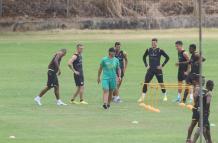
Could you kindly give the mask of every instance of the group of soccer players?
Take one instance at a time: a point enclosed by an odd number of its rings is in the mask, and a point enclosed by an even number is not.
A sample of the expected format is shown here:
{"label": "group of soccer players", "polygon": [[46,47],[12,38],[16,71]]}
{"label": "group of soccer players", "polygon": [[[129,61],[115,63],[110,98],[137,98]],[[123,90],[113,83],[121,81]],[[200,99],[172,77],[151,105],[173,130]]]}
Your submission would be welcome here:
{"label": "group of soccer players", "polygon": [[[175,64],[178,68],[178,95],[176,101],[179,102],[185,103],[189,94],[190,96],[190,102],[194,101],[193,113],[192,120],[191,124],[188,130],[187,143],[192,143],[191,136],[194,127],[199,123],[200,111],[199,113],[200,105],[200,93],[203,92],[203,116],[204,136],[207,143],[211,143],[210,128],[209,120],[210,106],[214,84],[212,80],[208,80],[206,84],[206,89],[200,92],[199,84],[200,79],[204,79],[200,75],[200,63],[205,61],[205,58],[201,57],[199,53],[197,52],[195,44],[190,44],[189,49],[190,57],[183,47],[183,41],[176,41],[175,46],[178,52],[178,62]],[[114,47],[110,48],[108,51],[108,55],[102,58],[99,68],[98,73],[97,82],[102,84],[103,92],[103,108],[106,110],[110,108],[110,104],[112,100],[117,103],[121,102],[119,95],[119,89],[122,83],[123,78],[128,64],[127,53],[121,50],[121,42],[116,42]],[[158,38],[153,38],[151,42],[151,48],[146,49],[143,58],[144,64],[147,69],[147,72],[145,76],[143,90],[138,102],[144,102],[147,91],[148,84],[155,75],[157,80],[161,87],[162,92],[164,96],[163,101],[167,101],[167,94],[166,89],[164,85],[163,74],[163,69],[170,59],[167,53],[162,49],[158,47]],[[57,100],[57,105],[68,105],[60,100],[59,91],[59,85],[57,76],[61,74],[60,65],[61,60],[66,54],[66,49],[61,49],[60,51],[56,52],[48,66],[48,78],[47,85],[34,99],[38,105],[42,105],[41,99],[46,92],[52,88],[54,88],[54,92]],[[70,103],[77,104],[89,104],[84,101],[83,95],[84,89],[84,76],[82,62],[82,54],[84,46],[81,44],[76,45],[76,51],[68,62],[68,66],[73,73],[74,78],[77,89],[72,98]],[[183,98],[181,98],[182,92],[182,87],[184,81],[186,85],[192,85],[194,90],[190,90],[190,88],[185,89]],[[199,129],[197,129],[194,137],[193,142],[196,142],[199,135]],[[80,98],[79,102],[75,101],[78,94]],[[161,59],[162,55],[165,59],[161,65]],[[148,56],[149,62],[146,61]]]}
{"label": "group of soccer players", "polygon": [[[114,47],[110,48],[108,52],[108,56],[105,56],[101,61],[98,73],[98,77],[97,81],[98,83],[102,82],[103,92],[103,108],[108,110],[110,106],[110,102],[113,101],[116,103],[120,103],[121,101],[119,94],[119,89],[122,83],[123,78],[128,64],[127,53],[122,50],[121,49],[121,44],[120,42],[116,42]],[[67,50],[66,49],[62,49],[57,52],[54,55],[51,61],[48,66],[48,78],[46,87],[42,89],[38,96],[37,95],[34,99],[37,104],[41,106],[41,104],[42,106],[41,99],[47,91],[48,91],[52,88],[54,88],[54,92],[56,97],[57,103],[57,105],[67,105],[60,99],[59,90],[59,86],[58,77],[61,73],[60,65],[61,61],[61,60],[66,54]],[[68,65],[70,69],[73,73],[73,75],[77,89],[76,91],[73,95],[71,101],[71,103],[76,104],[89,104],[85,101],[84,100],[83,96],[84,90],[84,76],[83,69],[82,54],[84,46],[82,44],[78,44],[76,47],[76,51],[68,62]],[[76,98],[79,94],[80,99],[79,103],[78,101],[77,103]],[[102,81],[101,79],[101,75],[103,69]]]}

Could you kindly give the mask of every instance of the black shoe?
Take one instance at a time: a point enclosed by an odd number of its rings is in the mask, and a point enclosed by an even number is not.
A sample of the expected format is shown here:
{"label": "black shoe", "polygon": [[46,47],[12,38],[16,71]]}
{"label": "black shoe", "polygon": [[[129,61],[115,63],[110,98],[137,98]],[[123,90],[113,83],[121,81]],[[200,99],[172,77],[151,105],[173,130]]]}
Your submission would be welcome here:
{"label": "black shoe", "polygon": [[108,108],[106,104],[104,104],[103,107],[105,109],[107,109]]}
{"label": "black shoe", "polygon": [[107,106],[108,110],[110,108],[110,104],[108,104]]}

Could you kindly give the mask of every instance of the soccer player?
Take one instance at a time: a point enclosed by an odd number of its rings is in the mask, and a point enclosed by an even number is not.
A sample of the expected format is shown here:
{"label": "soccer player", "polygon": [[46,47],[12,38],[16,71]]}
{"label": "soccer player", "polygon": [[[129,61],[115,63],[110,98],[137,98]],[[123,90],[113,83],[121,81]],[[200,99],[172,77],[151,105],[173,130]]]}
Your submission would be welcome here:
{"label": "soccer player", "polygon": [[[191,143],[191,136],[194,128],[197,124],[199,121],[199,99],[200,91],[199,78],[200,78],[199,74],[193,74],[191,78],[192,78],[193,90],[194,106],[192,110],[193,114],[192,115],[192,120],[190,125],[188,129],[188,133],[186,141],[187,143]],[[205,94],[205,90],[203,90],[202,93]]]}
{"label": "soccer player", "polygon": [[[145,67],[147,67],[147,72],[145,76],[145,83],[149,83],[152,79],[154,75],[155,75],[161,87],[162,92],[164,96],[164,101],[167,101],[166,89],[165,88],[163,80],[163,74],[162,70],[165,65],[166,65],[169,60],[169,56],[165,53],[165,51],[159,48],[158,47],[158,39],[154,38],[152,40],[152,47],[146,50],[144,54],[143,59]],[[138,101],[139,102],[143,102],[147,91],[147,84],[144,84],[143,88],[142,95]],[[161,56],[165,57],[163,64],[160,64]],[[149,63],[148,65],[146,58],[149,57]]]}
{"label": "soccer player", "polygon": [[[200,73],[200,55],[196,50],[196,46],[195,44],[191,44],[189,47],[189,51],[191,55],[190,61],[188,62],[190,66],[189,71],[188,69],[188,73],[184,73],[187,75],[186,82],[187,85],[192,85],[192,78],[193,74],[198,74]],[[192,92],[191,93],[187,87],[184,92],[183,103],[187,102],[186,101],[186,99],[189,93],[190,93],[190,97],[193,97],[193,93]],[[203,62],[207,59],[203,58],[201,59]],[[189,101],[192,102],[192,101],[193,100]]]}
{"label": "soccer player", "polygon": [[47,86],[41,91],[39,95],[34,98],[35,102],[40,106],[42,105],[41,100],[41,99],[46,92],[52,88],[54,88],[54,92],[56,97],[57,103],[57,105],[68,105],[66,104],[60,100],[59,89],[59,84],[57,75],[60,76],[61,74],[60,65],[61,59],[65,56],[67,51],[65,50],[67,49],[62,49],[57,52],[56,52],[48,66],[48,77]]}
{"label": "soccer player", "polygon": [[[73,96],[71,100],[71,103],[76,104],[88,104],[88,103],[84,101],[83,97],[84,89],[84,78],[82,62],[82,54],[84,46],[82,44],[78,44],[76,47],[76,51],[73,55],[71,59],[68,61],[68,65],[70,69],[71,69],[74,74],[74,78],[76,86],[77,86],[77,89]],[[80,102],[76,102],[75,100],[78,95],[80,95]]]}
{"label": "soccer player", "polygon": [[[206,84],[206,93],[204,97],[203,95],[203,134],[205,138],[206,142],[207,143],[212,143],[211,135],[210,130],[209,116],[210,112],[210,106],[212,97],[212,93],[214,86],[214,82],[212,80],[208,80]],[[193,143],[196,143],[198,138],[200,134],[200,129],[199,127],[196,131],[193,141]]]}
{"label": "soccer player", "polygon": [[175,101],[179,102],[181,101],[181,99],[182,87],[181,87],[187,76],[188,70],[189,55],[188,54],[184,49],[183,46],[183,42],[181,41],[176,41],[175,45],[178,52],[178,63],[177,61],[176,66],[178,66],[178,77],[177,75],[178,81],[178,86],[179,84],[178,93],[177,100]]}
{"label": "soccer player", "polygon": [[[110,48],[108,52],[109,52],[109,55],[105,57],[101,60],[100,66],[98,72],[98,77],[97,79],[98,85],[101,81],[102,83],[103,91],[103,103],[104,101],[103,108],[105,109],[109,109],[110,107],[110,103],[112,99],[113,92],[117,87],[117,81],[120,82],[121,78],[121,72],[120,68],[119,61],[116,57],[115,59],[115,51],[114,47],[112,48]],[[103,70],[102,81],[100,77],[102,72]],[[118,75],[117,73],[118,71]]]}
{"label": "soccer player", "polygon": [[122,83],[124,75],[126,71],[127,65],[128,64],[127,53],[125,51],[121,50],[121,44],[120,42],[116,42],[115,45],[115,56],[119,61],[121,72],[121,78],[120,82],[117,83],[117,87],[113,93],[113,101],[117,103],[120,103],[121,101],[119,94],[119,89]]}

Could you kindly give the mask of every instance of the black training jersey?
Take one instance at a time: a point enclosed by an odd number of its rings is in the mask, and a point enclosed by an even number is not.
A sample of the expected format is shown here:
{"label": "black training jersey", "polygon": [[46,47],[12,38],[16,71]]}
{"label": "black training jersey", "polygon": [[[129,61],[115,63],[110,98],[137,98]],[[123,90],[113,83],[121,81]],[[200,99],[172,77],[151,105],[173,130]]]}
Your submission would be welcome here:
{"label": "black training jersey", "polygon": [[[57,54],[55,54],[48,66],[48,69],[50,69],[54,71],[54,72],[58,72],[58,68],[55,63],[55,59],[57,56]],[[60,65],[61,59],[60,57],[58,60],[58,65]]]}
{"label": "black training jersey", "polygon": [[155,69],[159,66],[160,66],[161,55],[162,56],[166,57],[165,58],[165,60],[163,64],[161,65],[163,66],[168,62],[169,58],[169,57],[165,52],[165,51],[159,48],[150,48],[146,50],[144,54],[143,59],[145,66],[147,67],[148,65],[146,59],[148,55],[149,57],[149,64],[150,68]]}
{"label": "black training jersey", "polygon": [[199,74],[200,72],[199,56],[196,55],[199,53],[193,53],[191,56],[190,61],[191,69],[191,73]]}
{"label": "black training jersey", "polygon": [[77,56],[76,61],[75,59],[73,63],[72,63],[75,70],[77,71],[82,75],[83,75],[83,71],[82,60],[82,56],[79,54],[73,54]]}
{"label": "black training jersey", "polygon": [[[207,104],[207,95],[209,91],[205,89],[202,90],[203,102],[203,113],[209,115],[210,109],[210,104]],[[198,97],[195,97],[194,101],[195,101],[194,107],[195,109],[199,109],[200,107],[200,95],[196,96]]]}
{"label": "black training jersey", "polygon": [[[179,63],[182,62],[187,62],[187,60],[184,55],[185,50],[184,50],[180,52],[178,52],[178,59]],[[179,71],[187,71],[188,67],[188,63],[185,64],[181,63],[183,64],[179,64]]]}
{"label": "black training jersey", "polygon": [[116,51],[115,56],[119,61],[121,70],[122,69],[124,68],[124,60],[125,56],[123,51],[119,51],[121,52],[117,52]]}

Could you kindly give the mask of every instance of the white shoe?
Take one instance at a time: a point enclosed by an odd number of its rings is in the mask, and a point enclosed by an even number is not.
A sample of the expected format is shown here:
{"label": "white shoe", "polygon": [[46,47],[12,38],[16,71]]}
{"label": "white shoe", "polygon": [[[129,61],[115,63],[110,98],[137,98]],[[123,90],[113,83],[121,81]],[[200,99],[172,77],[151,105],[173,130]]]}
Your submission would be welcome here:
{"label": "white shoe", "polygon": [[144,96],[142,96],[138,99],[138,103],[140,103],[144,102]]}
{"label": "white shoe", "polygon": [[41,101],[40,96],[39,98],[38,96],[34,98],[34,100],[40,107],[42,104],[41,102],[40,99]]}
{"label": "white shoe", "polygon": [[166,95],[165,97],[164,95],[164,97],[163,101],[167,101],[168,100]]}
{"label": "white shoe", "polygon": [[60,100],[58,100],[57,103],[58,106],[63,106],[61,105],[66,106],[68,104],[66,104]]}

